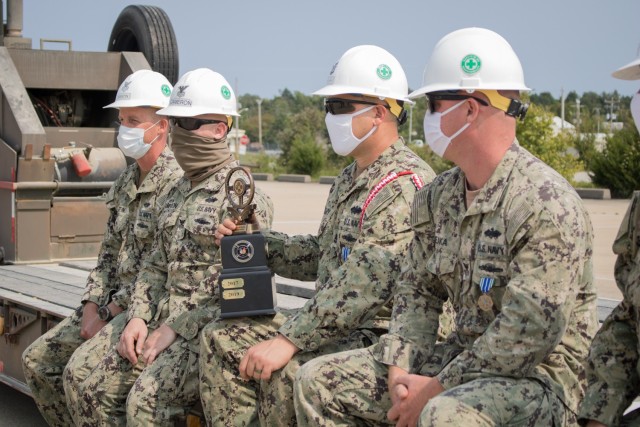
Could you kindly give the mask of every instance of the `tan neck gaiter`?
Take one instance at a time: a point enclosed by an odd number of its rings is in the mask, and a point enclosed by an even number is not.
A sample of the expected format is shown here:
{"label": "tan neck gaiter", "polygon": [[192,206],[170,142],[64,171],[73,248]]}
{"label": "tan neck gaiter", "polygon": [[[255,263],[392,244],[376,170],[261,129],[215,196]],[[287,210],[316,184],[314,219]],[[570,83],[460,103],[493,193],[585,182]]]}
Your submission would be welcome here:
{"label": "tan neck gaiter", "polygon": [[171,132],[171,148],[178,163],[184,172],[184,176],[191,181],[200,182],[215,173],[234,160],[229,150],[226,140],[226,136],[218,140],[198,136],[175,125]]}

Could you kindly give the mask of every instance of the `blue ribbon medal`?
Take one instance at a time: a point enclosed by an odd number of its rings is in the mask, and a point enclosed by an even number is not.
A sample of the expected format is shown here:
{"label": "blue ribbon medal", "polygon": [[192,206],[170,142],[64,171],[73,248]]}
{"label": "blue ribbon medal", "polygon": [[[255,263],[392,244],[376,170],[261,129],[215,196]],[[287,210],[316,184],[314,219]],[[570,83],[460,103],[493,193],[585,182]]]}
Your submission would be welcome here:
{"label": "blue ribbon medal", "polygon": [[491,298],[488,294],[495,282],[495,278],[486,277],[482,277],[479,284],[480,289],[482,293],[478,300],[478,307],[484,311],[488,311],[492,310],[493,302]]}
{"label": "blue ribbon medal", "polygon": [[346,261],[350,253],[350,248],[343,246],[341,249],[341,258],[343,262],[347,262]]}

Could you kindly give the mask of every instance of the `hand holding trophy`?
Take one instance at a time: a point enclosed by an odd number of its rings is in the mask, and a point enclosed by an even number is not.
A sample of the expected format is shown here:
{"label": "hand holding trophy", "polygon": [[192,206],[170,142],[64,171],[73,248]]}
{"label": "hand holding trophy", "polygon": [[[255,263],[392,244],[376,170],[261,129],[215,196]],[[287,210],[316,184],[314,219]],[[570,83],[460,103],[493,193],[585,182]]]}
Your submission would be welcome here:
{"label": "hand holding trophy", "polygon": [[274,314],[276,303],[276,289],[273,275],[267,266],[265,238],[259,231],[254,231],[254,225],[250,222],[254,216],[256,205],[252,203],[255,192],[255,187],[251,174],[241,167],[236,167],[229,172],[225,181],[226,196],[230,204],[228,209],[237,225],[236,229],[231,236],[226,236],[221,239],[221,245],[222,271],[219,277],[219,287],[221,306],[221,318],[263,315]]}

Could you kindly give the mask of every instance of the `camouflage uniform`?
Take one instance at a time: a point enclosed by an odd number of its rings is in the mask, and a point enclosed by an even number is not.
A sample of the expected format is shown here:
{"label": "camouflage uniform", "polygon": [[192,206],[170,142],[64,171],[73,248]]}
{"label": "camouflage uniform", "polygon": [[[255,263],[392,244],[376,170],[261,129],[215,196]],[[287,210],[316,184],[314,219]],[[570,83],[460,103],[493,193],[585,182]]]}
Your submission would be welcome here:
{"label": "camouflage uniform", "polygon": [[[354,425],[364,418],[376,423],[385,422],[390,403],[387,385],[387,365],[396,365],[410,372],[436,377],[446,391],[431,400],[422,411],[422,425],[501,425],[571,425],[576,423],[577,406],[583,395],[584,370],[589,344],[597,326],[591,256],[592,230],[590,220],[577,194],[563,178],[515,143],[505,154],[501,162],[469,208],[465,209],[465,176],[458,167],[444,173],[416,195],[412,210],[412,224],[415,234],[410,250],[408,269],[404,270],[394,303],[393,319],[388,333],[372,348],[319,358],[304,366],[297,374],[295,390],[296,411],[300,425]],[[456,313],[455,330],[444,343],[435,344],[439,312],[445,300],[451,300]],[[482,284],[494,304],[486,312],[478,306]]]}
{"label": "camouflage uniform", "polygon": [[[278,274],[300,280],[316,280],[317,294],[302,308],[294,312],[277,314],[274,318],[261,317],[214,322],[203,330],[201,368],[201,401],[209,424],[247,425],[259,418],[262,425],[295,425],[295,412],[293,406],[293,379],[299,366],[318,355],[367,346],[377,341],[380,334],[387,332],[390,315],[390,304],[403,260],[412,237],[409,217],[412,199],[421,182],[430,182],[435,176],[431,168],[409,149],[401,140],[384,151],[376,161],[354,179],[355,163],[345,168],[331,189],[317,236],[290,236],[274,232],[267,232],[269,266]],[[274,373],[268,382],[243,381],[238,374],[239,362],[248,348],[264,340],[275,337],[279,332],[301,349],[284,369]],[[400,175],[381,189],[375,187],[393,172]],[[404,176],[403,171],[411,172]]]}
{"label": "camouflage uniform", "polygon": [[[139,317],[147,322],[150,333],[162,324],[170,326],[179,336],[149,367],[140,362],[134,366],[126,359],[121,357],[113,345],[105,353],[103,339],[110,339],[101,335],[86,342],[72,357],[64,372],[64,385],[70,410],[76,424],[80,426],[113,425],[173,425],[175,418],[182,416],[198,399],[198,360],[200,328],[219,315],[217,281],[219,266],[214,264],[217,260],[218,248],[214,241],[214,233],[222,218],[227,216],[226,211],[228,204],[223,187],[227,173],[238,164],[234,161],[191,189],[190,180],[182,178],[169,195],[158,220],[158,229],[152,250],[136,280],[133,297],[125,319],[113,328],[118,337],[130,319]],[[256,189],[257,216],[262,223],[270,225],[273,211],[270,199]]]}
{"label": "camouflage uniform", "polygon": [[623,295],[623,300],[608,317],[596,335],[591,347],[587,371],[588,375],[588,386],[585,397],[580,408],[580,417],[584,419],[593,419],[609,426],[622,425],[640,425],[639,411],[622,417],[624,411],[640,393],[640,368],[639,349],[640,313],[640,192],[636,191],[613,245],[613,252],[618,255],[615,267],[616,282]]}
{"label": "camouflage uniform", "polygon": [[[170,189],[183,174],[169,148],[165,148],[139,187],[137,183],[140,173],[137,163],[131,164],[114,183],[106,197],[106,203],[110,213],[97,264],[89,276],[82,303],[89,301],[101,306],[107,304],[111,298],[119,307],[126,308],[129,303],[131,287],[142,261],[147,255],[153,242],[158,214]],[[71,425],[72,421],[66,408],[62,378],[63,370],[72,354],[85,340],[80,336],[82,312],[81,308],[31,344],[23,353],[23,366],[25,377],[39,409],[50,425]]]}

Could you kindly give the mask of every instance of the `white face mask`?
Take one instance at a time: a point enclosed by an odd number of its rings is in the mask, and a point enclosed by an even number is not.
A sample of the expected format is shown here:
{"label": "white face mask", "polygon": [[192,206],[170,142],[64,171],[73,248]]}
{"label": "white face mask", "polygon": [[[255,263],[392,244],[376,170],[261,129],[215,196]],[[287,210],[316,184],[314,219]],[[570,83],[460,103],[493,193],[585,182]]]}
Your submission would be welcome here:
{"label": "white face mask", "polygon": [[633,96],[631,101],[630,106],[631,113],[637,128],[639,128],[638,129],[640,133],[640,91]]}
{"label": "white face mask", "polygon": [[152,144],[160,135],[156,136],[150,143],[146,144],[144,141],[144,133],[159,123],[159,119],[158,121],[146,129],[135,128],[131,128],[121,125],[117,136],[118,146],[126,156],[131,157],[137,160],[144,156],[150,149]]}
{"label": "white face mask", "polygon": [[333,150],[339,155],[346,156],[350,154],[361,143],[374,133],[378,126],[375,126],[363,137],[359,139],[353,134],[352,123],[353,118],[376,107],[372,105],[359,111],[349,114],[344,114],[334,115],[330,113],[326,113],[325,121],[330,138]]}
{"label": "white face mask", "polygon": [[471,124],[467,123],[451,136],[446,136],[441,129],[441,118],[467,101],[463,100],[443,112],[426,112],[424,119],[424,129],[426,142],[435,153],[441,157],[442,157],[453,139],[457,137],[461,133]]}

